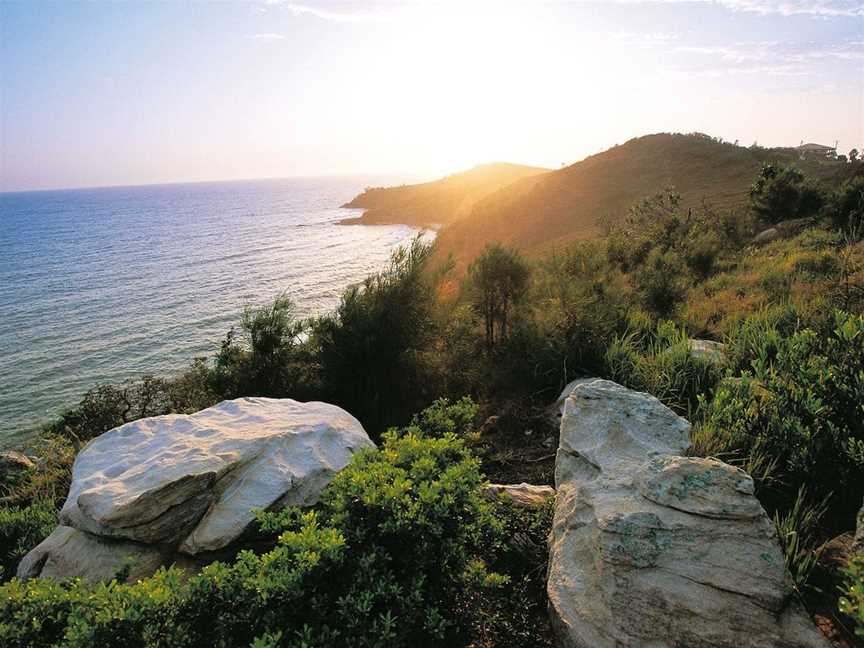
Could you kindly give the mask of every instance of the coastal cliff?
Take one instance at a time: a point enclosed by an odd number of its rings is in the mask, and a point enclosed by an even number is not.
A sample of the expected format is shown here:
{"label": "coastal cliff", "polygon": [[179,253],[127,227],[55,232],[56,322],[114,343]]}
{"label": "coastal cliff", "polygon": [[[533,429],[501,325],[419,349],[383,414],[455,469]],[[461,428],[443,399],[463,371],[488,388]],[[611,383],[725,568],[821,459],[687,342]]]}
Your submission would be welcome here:
{"label": "coastal cliff", "polygon": [[479,201],[500,189],[525,178],[535,178],[547,172],[547,169],[506,163],[492,163],[478,166],[464,172],[454,174],[442,179],[427,183],[384,188],[369,188],[341,207],[365,210],[361,216],[344,219],[342,224],[402,224],[435,229],[469,214],[473,206]]}

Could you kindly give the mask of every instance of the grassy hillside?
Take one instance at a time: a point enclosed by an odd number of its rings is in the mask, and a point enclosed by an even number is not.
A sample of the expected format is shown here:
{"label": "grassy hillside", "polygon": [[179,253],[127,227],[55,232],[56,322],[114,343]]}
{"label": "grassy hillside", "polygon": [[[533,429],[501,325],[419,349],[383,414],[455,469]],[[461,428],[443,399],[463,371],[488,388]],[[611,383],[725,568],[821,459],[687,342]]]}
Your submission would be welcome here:
{"label": "grassy hillside", "polygon": [[401,223],[420,226],[442,225],[467,215],[478,201],[490,194],[521,179],[535,177],[548,171],[541,168],[503,163],[493,163],[476,167],[470,170],[427,183],[386,188],[369,188],[342,207],[351,208],[362,208],[366,210],[362,217],[349,219],[343,222],[370,224]]}
{"label": "grassy hillside", "polygon": [[680,193],[684,207],[695,206],[705,199],[718,209],[735,208],[747,204],[749,187],[764,162],[773,161],[794,165],[815,180],[835,179],[847,165],[835,161],[800,160],[792,151],[780,149],[746,148],[717,141],[705,135],[657,134],[637,138],[564,168],[531,179],[531,183],[517,182],[479,201],[470,212],[440,233],[439,253],[452,253],[460,261],[470,261],[489,241],[499,241],[530,253],[598,235],[604,220],[617,221],[625,215],[631,205],[662,188],[672,188]]}

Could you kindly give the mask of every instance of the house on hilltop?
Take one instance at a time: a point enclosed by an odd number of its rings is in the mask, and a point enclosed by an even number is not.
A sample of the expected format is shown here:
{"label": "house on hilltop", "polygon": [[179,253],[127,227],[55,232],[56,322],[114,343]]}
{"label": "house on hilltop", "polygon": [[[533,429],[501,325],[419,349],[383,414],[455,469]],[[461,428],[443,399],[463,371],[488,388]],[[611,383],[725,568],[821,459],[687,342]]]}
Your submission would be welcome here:
{"label": "house on hilltop", "polygon": [[793,149],[798,152],[802,160],[806,157],[820,157],[831,158],[836,157],[837,143],[832,147],[815,143],[804,143],[802,139],[801,144]]}

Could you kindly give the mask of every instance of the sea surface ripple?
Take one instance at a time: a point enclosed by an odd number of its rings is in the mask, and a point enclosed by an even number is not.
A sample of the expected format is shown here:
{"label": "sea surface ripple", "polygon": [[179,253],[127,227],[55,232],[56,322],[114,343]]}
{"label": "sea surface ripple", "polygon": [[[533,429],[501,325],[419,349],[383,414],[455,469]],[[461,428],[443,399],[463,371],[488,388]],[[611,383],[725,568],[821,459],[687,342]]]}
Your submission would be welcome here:
{"label": "sea surface ripple", "polygon": [[[341,226],[336,221],[354,213],[337,208],[369,184],[369,178],[346,177],[246,181],[0,194],[0,446],[10,446],[67,407],[74,405],[89,388],[102,383],[115,383],[149,373],[168,374],[181,369],[195,357],[213,354],[229,328],[237,324],[245,304],[265,304],[282,291],[296,300],[299,316],[322,315],[334,309],[344,288],[383,267],[394,248],[411,240],[417,230],[404,226]],[[391,184],[394,179],[375,178],[375,184]]]}

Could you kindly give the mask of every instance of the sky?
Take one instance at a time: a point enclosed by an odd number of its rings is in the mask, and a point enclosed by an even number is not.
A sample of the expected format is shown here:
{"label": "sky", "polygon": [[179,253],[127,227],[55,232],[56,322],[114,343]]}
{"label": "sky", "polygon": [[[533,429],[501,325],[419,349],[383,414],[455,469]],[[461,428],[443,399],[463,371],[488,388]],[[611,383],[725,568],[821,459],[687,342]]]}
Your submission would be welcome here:
{"label": "sky", "polygon": [[702,132],[746,145],[786,146],[806,141],[864,149],[864,0],[624,0],[552,2],[335,2],[264,0],[256,2],[0,2],[0,191],[250,178],[355,174],[395,174],[431,178],[496,160],[558,168],[637,136],[655,132]]}

